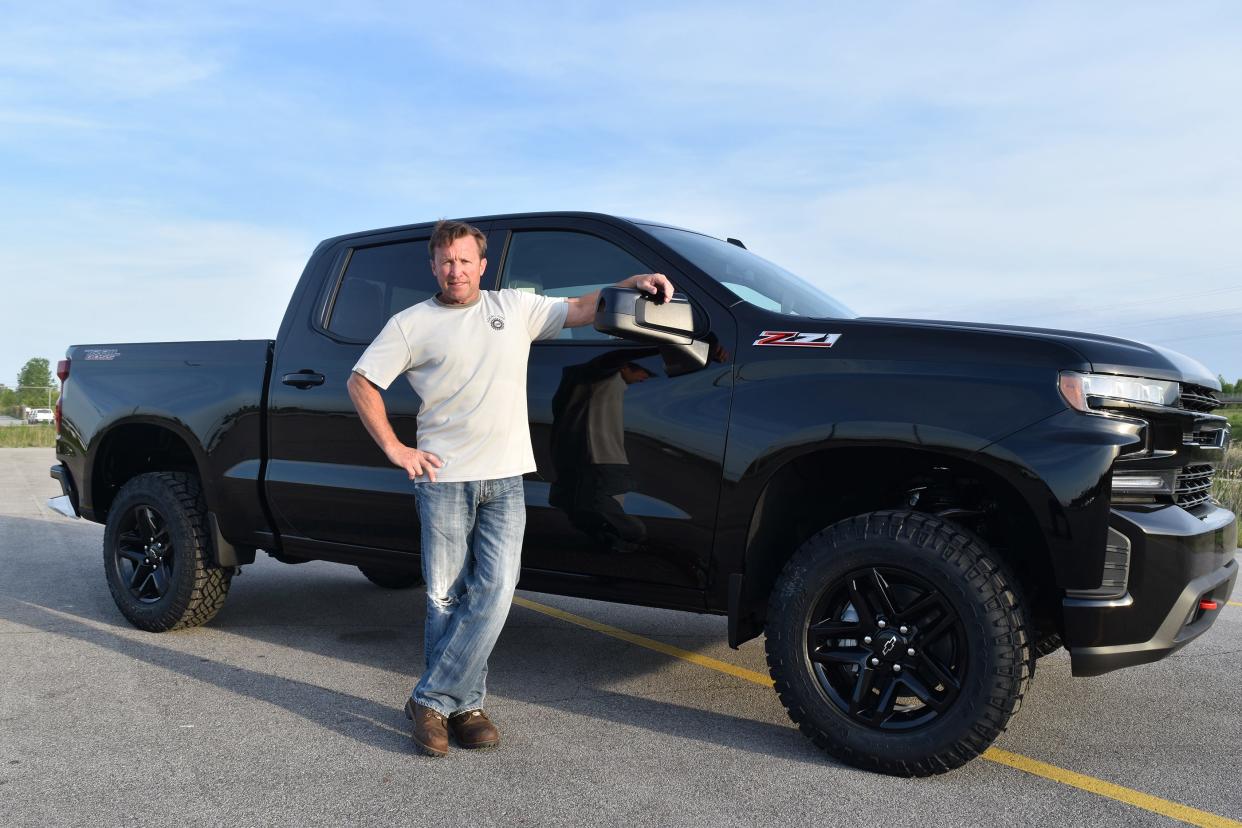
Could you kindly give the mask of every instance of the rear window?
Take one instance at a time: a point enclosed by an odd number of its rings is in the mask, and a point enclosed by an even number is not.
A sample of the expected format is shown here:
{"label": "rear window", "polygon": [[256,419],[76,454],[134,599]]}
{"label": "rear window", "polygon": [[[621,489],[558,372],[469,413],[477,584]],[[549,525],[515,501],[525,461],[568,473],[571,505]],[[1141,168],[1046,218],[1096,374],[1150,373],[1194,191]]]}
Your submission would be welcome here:
{"label": "rear window", "polygon": [[429,264],[428,238],[352,249],[345,271],[333,303],[326,329],[344,338],[369,343],[395,313],[432,297],[439,290]]}

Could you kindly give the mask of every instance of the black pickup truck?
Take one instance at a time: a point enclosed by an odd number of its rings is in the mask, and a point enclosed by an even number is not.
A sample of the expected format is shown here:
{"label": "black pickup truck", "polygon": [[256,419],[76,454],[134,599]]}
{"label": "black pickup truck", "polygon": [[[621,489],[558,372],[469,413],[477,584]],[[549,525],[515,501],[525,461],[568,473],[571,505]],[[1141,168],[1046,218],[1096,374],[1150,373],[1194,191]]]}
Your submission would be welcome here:
{"label": "black pickup truck", "polygon": [[[926,775],[959,766],[988,747],[1017,708],[1039,656],[1065,645],[1075,675],[1090,676],[1166,657],[1210,628],[1236,583],[1237,518],[1211,498],[1211,479],[1230,437],[1227,419],[1213,414],[1219,385],[1206,368],[1174,352],[1113,337],[998,325],[860,317],[787,271],[728,241],[656,223],[595,214],[551,213],[473,218],[489,239],[484,287],[576,296],[639,272],[666,272],[680,292],[660,306],[621,289],[603,290],[594,328],[573,328],[530,347],[529,416],[538,469],[524,482],[528,511],[522,589],[724,615],[734,647],[764,632],[771,674],[790,716],[815,743],[846,762],[891,774]],[[123,615],[142,630],[163,631],[207,622],[222,608],[232,576],[262,551],[287,564],[316,559],[352,564],[383,588],[419,584],[418,530],[410,480],[388,462],[362,427],[345,389],[353,364],[390,315],[434,294],[427,247],[430,223],[333,237],[315,248],[274,340],[72,346],[58,368],[64,391],[56,413],[60,511],[106,524],[103,554],[107,583]],[[394,383],[385,399],[398,436],[412,446],[419,401],[406,383]]]}

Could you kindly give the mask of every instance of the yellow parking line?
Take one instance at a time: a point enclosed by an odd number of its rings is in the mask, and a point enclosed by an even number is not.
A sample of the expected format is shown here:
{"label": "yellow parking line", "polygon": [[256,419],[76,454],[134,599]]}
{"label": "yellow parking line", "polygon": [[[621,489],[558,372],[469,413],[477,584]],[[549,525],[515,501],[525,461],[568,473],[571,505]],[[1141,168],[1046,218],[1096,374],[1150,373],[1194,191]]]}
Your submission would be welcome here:
{"label": "yellow parking line", "polygon": [[626,641],[633,644],[684,660],[768,687],[773,687],[773,680],[767,675],[740,667],[667,644],[549,606],[531,601],[515,595],[514,603],[531,610]]}
{"label": "yellow parking line", "polygon": [[1208,828],[1220,828],[1241,826],[1240,822],[1121,786],[1020,755],[992,747],[982,754],[983,758],[1076,788],[1110,798],[1192,825]]}
{"label": "yellow parking line", "polygon": [[[1118,801],[1192,825],[1208,828],[1242,828],[1241,822],[1065,769],[1018,754],[992,747],[982,754],[982,758],[1053,781]],[[737,677],[765,687],[773,687],[773,680],[767,675],[664,643],[515,595],[513,601],[517,605],[630,643]]]}
{"label": "yellow parking line", "polygon": [[1230,601],[1226,602],[1231,606],[1235,606],[1242,607],[1242,602]]}

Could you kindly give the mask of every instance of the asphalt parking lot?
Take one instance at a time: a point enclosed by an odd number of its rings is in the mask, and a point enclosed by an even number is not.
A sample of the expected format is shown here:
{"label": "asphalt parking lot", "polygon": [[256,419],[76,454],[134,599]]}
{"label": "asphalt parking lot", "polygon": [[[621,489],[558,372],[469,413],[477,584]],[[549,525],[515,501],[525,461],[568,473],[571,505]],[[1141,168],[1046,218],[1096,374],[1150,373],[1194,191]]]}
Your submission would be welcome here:
{"label": "asphalt parking lot", "polygon": [[100,525],[58,517],[44,503],[60,489],[46,474],[54,459],[51,449],[0,449],[0,826],[401,824],[520,825],[1085,825],[1242,824],[1242,782],[1237,761],[1242,732],[1236,678],[1242,671],[1242,597],[1236,595],[1210,633],[1164,662],[1090,679],[1072,679],[1064,652],[1042,659],[1023,707],[988,757],[940,777],[909,781],[864,773],[828,760],[794,729],[768,686],[761,640],[729,650],[722,619],[522,592],[491,661],[489,709],[504,733],[501,748],[432,760],[414,754],[401,708],[421,659],[422,592],[379,590],[352,568],[326,563],[286,566],[264,556],[235,580],[225,609],[209,627],[156,636],[133,629],[116,610],[102,576]]}

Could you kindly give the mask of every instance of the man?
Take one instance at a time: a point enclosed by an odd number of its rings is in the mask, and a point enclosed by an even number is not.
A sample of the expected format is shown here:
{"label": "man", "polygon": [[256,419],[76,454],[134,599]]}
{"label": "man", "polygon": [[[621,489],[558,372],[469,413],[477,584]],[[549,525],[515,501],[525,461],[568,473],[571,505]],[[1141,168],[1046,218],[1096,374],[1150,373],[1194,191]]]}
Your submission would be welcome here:
{"label": "man", "polygon": [[[430,238],[431,265],[440,293],[393,316],[355,366],[348,383],[349,393],[367,430],[392,463],[406,470],[413,484],[421,527],[421,558],[427,594],[424,671],[405,706],[406,715],[413,721],[413,739],[426,755],[446,756],[450,729],[461,748],[495,747],[500,733],[482,710],[488,658],[507,616],[518,575],[525,516],[522,475],[536,469],[530,441],[526,397],[526,372],[530,342],[554,336],[561,327],[579,327],[592,322],[599,292],[569,299],[546,297],[514,290],[480,291],[480,281],[486,269],[486,239],[480,230],[459,221],[440,221]],[[400,443],[388,420],[380,392],[403,372],[421,401],[417,419],[417,449]],[[663,274],[641,274],[617,283],[656,295],[661,302],[672,298],[673,286]]]}

